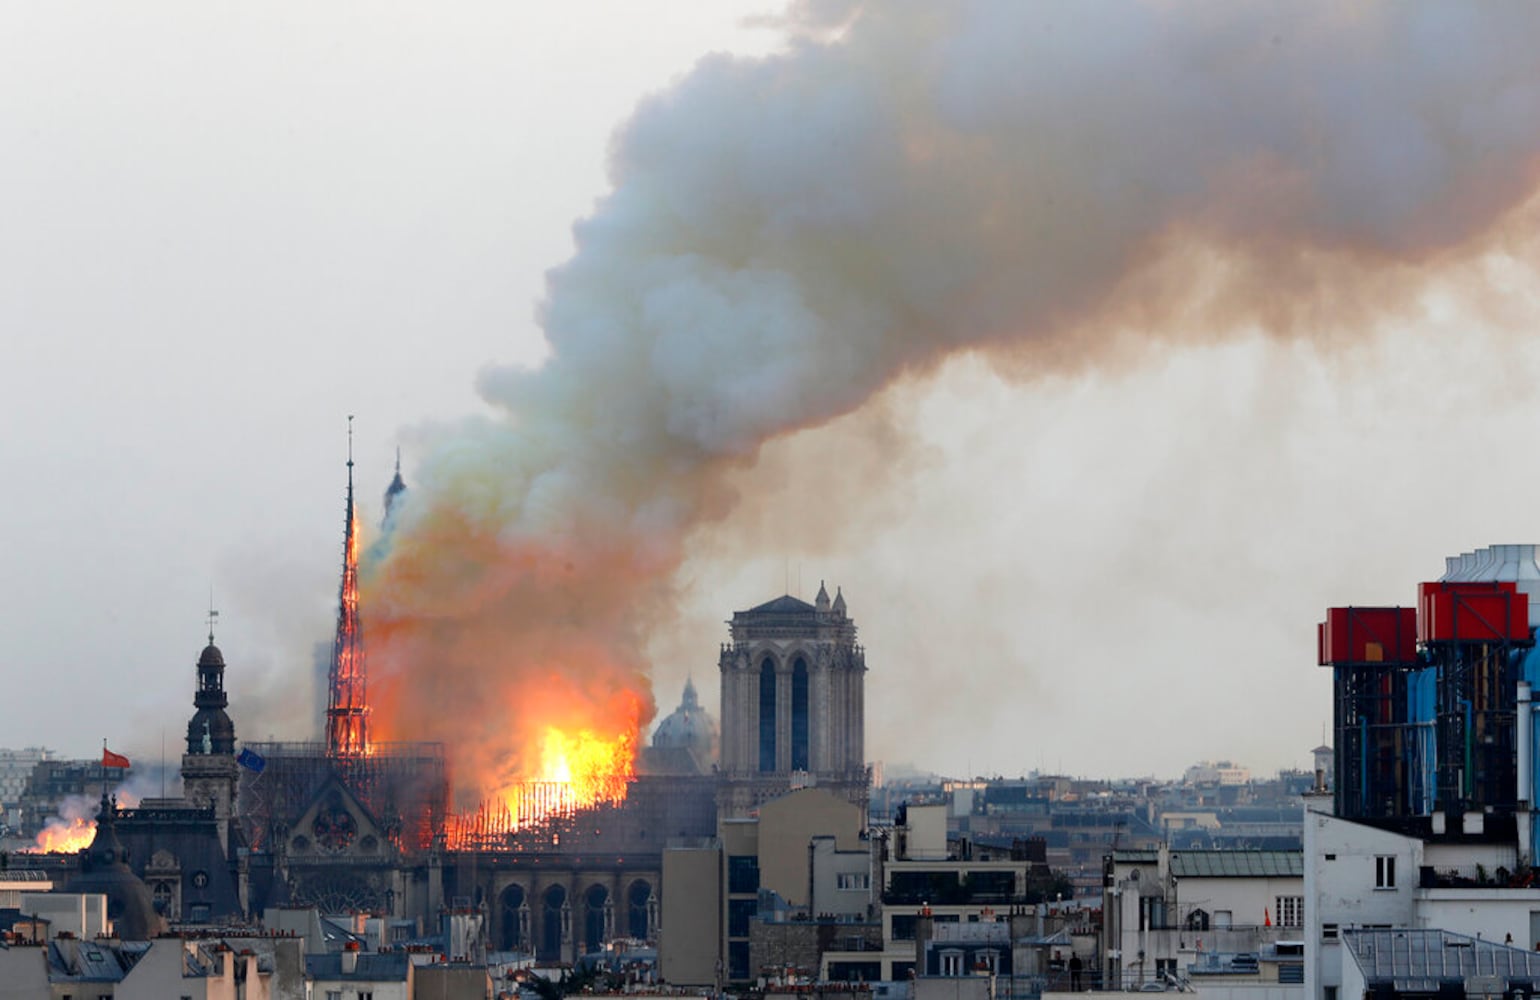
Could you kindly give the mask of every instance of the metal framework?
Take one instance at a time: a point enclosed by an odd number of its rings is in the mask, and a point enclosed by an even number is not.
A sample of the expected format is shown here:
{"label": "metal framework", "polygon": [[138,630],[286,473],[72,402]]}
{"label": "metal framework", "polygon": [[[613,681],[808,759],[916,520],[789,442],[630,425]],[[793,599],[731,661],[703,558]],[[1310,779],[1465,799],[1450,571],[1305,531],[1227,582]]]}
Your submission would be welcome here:
{"label": "metal framework", "polygon": [[1334,728],[1337,751],[1334,788],[1337,815],[1360,818],[1401,816],[1410,813],[1418,743],[1408,709],[1408,670],[1393,663],[1338,664],[1335,668]]}
{"label": "metal framework", "polygon": [[395,845],[403,851],[426,850],[443,842],[449,815],[450,789],[443,744],[423,742],[374,743],[367,754],[335,755],[327,744],[308,742],[270,742],[245,744],[266,760],[262,773],[242,772],[239,813],[245,822],[248,839],[254,849],[265,849],[302,815],[328,781],[335,778],[366,807]]}
{"label": "metal framework", "polygon": [[1438,670],[1436,701],[1436,799],[1439,809],[1459,811],[1492,807],[1500,811],[1511,811],[1515,805],[1516,763],[1514,693],[1522,650],[1516,642],[1431,642],[1424,647]]}

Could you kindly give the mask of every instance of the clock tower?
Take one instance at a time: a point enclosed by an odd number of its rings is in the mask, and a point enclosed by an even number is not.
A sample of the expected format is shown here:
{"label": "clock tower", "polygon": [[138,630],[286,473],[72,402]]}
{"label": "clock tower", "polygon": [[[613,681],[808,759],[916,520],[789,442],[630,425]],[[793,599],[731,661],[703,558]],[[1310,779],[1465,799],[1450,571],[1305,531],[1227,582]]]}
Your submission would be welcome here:
{"label": "clock tower", "polygon": [[187,749],[182,759],[183,796],[191,805],[202,808],[213,808],[221,844],[230,857],[231,825],[239,774],[235,753],[235,733],[233,724],[225,710],[229,700],[223,687],[224,659],[210,632],[208,644],[202,652],[196,665],[197,681],[194,702],[196,711],[189,723],[187,733]]}

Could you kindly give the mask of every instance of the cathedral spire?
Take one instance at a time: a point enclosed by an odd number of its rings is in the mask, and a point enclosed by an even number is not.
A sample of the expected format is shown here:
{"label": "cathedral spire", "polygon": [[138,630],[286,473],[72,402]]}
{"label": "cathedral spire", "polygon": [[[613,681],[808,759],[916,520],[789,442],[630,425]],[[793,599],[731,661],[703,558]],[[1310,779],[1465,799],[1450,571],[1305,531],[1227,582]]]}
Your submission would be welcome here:
{"label": "cathedral spire", "polygon": [[358,553],[358,519],[354,501],[352,439],[352,414],[348,418],[348,448],[343,565],[336,633],[329,677],[329,702],[327,712],[327,744],[329,753],[335,755],[357,755],[368,751],[368,733],[367,674],[358,605],[357,557]]}
{"label": "cathedral spire", "polygon": [[390,524],[396,507],[407,488],[401,473],[401,458],[400,449],[398,445],[396,453],[394,477],[387,487],[384,496],[384,512],[383,521],[387,529]]}

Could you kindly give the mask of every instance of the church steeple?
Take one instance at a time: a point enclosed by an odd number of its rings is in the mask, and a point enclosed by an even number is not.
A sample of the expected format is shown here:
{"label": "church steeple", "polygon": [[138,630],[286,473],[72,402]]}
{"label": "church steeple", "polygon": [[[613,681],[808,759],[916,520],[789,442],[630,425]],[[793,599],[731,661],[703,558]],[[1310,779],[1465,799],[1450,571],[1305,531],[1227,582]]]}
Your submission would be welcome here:
{"label": "church steeple", "polygon": [[367,672],[358,607],[358,519],[354,501],[352,444],[352,415],[348,419],[348,448],[343,565],[336,634],[329,678],[329,702],[327,712],[327,751],[334,755],[354,755],[368,752],[368,735]]}
{"label": "church steeple", "polygon": [[201,653],[196,665],[197,680],[194,701],[196,711],[188,725],[187,754],[233,754],[235,739],[234,726],[227,713],[228,698],[223,685],[225,663],[221,652],[214,642],[213,623],[218,613],[211,609],[209,617],[210,628],[207,645]]}
{"label": "church steeple", "polygon": [[401,474],[401,459],[399,445],[396,452],[394,476],[384,494],[384,510],[383,523],[388,526],[403,494],[408,490]]}

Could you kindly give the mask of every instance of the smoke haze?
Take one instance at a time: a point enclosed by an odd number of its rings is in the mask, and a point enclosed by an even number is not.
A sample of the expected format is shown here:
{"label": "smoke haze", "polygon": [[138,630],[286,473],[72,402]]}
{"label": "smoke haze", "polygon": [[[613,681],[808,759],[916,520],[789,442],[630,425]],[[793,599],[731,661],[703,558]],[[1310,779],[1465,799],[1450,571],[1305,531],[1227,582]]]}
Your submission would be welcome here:
{"label": "smoke haze", "polygon": [[[422,462],[387,555],[363,581],[378,737],[445,739],[457,757],[457,777],[486,787],[530,771],[531,735],[546,721],[622,735],[653,716],[648,646],[676,617],[692,551],[743,552],[772,475],[818,480],[785,444],[792,434],[840,420],[842,442],[860,438],[873,480],[831,474],[829,501],[928,461],[911,421],[882,418],[912,380],[976,354],[1021,381],[1160,364],[1159,345],[1200,343],[1237,331],[1327,342],[1333,349],[1422,309],[1431,282],[1482,282],[1485,254],[1515,247],[1540,169],[1540,72],[1529,51],[1540,17],[1533,5],[955,4],[799,5],[786,16],[787,49],[764,59],[713,57],[637,110],[612,141],[609,193],[575,229],[576,255],[550,273],[539,318],[551,351],[542,367],[489,369],[478,387],[496,414],[443,432]],[[815,531],[836,538],[868,505],[828,503]]]}

